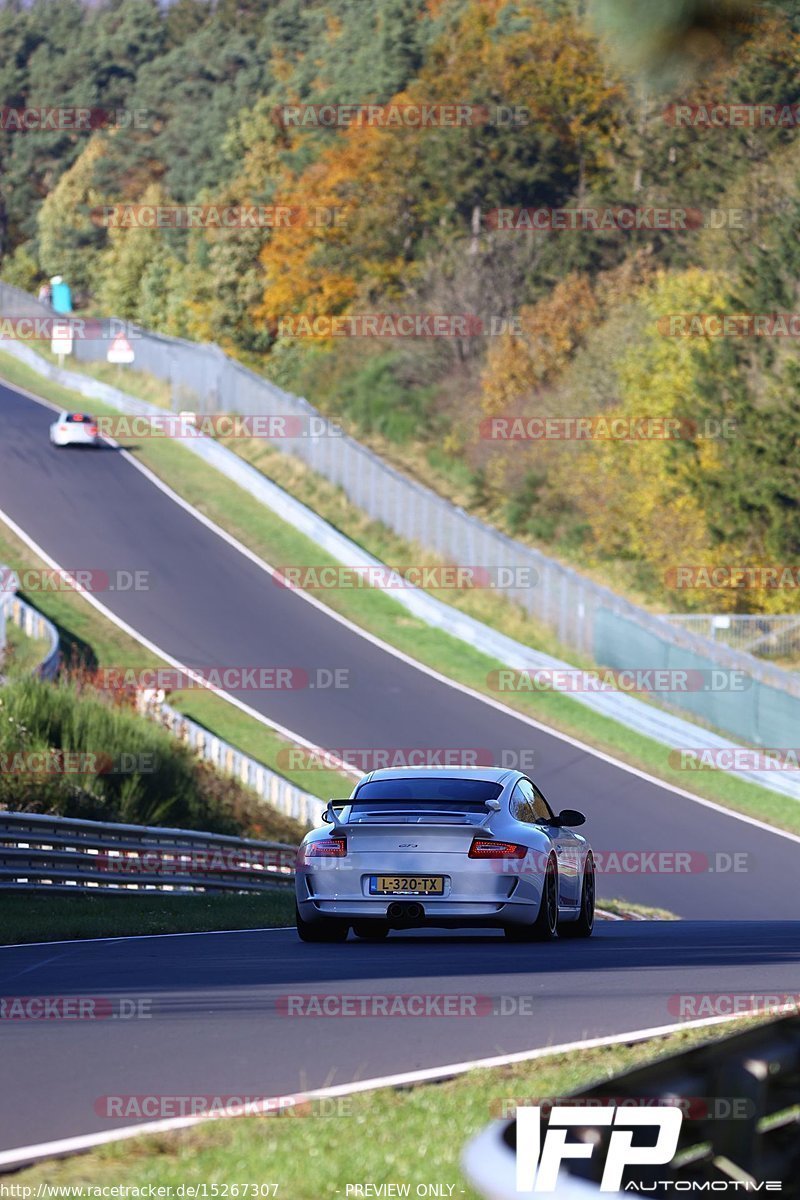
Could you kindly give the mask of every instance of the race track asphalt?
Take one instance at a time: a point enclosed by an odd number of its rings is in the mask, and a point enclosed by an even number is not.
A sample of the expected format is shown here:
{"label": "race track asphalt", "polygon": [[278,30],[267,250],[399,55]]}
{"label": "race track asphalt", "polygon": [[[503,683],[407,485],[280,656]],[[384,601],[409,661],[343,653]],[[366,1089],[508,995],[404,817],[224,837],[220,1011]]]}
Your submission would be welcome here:
{"label": "race track asphalt", "polygon": [[[602,922],[591,941],[525,945],[507,943],[501,934],[401,933],[378,945],[351,939],[343,945],[320,946],[300,944],[293,929],[0,948],[0,997],[60,996],[123,999],[142,1017],[75,1020],[0,1020],[0,1058],[3,1080],[0,1150],[138,1123],[142,1119],[177,1115],[173,1097],[271,1097],[579,1040],[662,1026],[729,1011],[734,993],[749,1005],[750,994],[800,994],[800,942],[792,922]],[[387,997],[449,997],[462,1016],[308,1016],[288,1014],[314,1010],[308,996]],[[138,1097],[131,1110],[144,1116],[108,1119],[105,1097]]]}

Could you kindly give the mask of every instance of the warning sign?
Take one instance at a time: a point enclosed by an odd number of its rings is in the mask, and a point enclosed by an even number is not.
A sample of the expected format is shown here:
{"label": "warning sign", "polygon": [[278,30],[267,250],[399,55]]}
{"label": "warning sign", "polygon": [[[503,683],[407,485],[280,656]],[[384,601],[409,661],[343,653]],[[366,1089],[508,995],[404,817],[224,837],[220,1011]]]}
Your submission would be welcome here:
{"label": "warning sign", "polygon": [[135,357],[133,349],[127,338],[122,334],[118,334],[113,340],[107,352],[107,360],[109,363],[122,364],[128,364],[133,363]]}

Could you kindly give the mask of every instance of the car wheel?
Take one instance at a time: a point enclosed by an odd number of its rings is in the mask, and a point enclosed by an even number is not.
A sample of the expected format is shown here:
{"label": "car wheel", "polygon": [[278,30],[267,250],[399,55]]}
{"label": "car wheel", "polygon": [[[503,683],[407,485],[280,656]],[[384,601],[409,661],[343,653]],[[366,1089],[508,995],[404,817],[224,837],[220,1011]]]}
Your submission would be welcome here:
{"label": "car wheel", "polygon": [[383,940],[389,935],[389,928],[388,924],[382,921],[374,920],[366,920],[368,921],[358,922],[353,925],[353,931],[357,937],[363,940],[367,940],[376,941]]}
{"label": "car wheel", "polygon": [[559,925],[559,937],[586,938],[592,935],[595,917],[595,897],[596,893],[594,861],[589,854],[586,864],[583,881],[580,913],[577,921]]}
{"label": "car wheel", "polygon": [[349,931],[349,927],[346,923],[336,919],[324,918],[315,922],[306,922],[301,916],[297,906],[295,918],[297,932],[300,939],[305,942],[318,943],[340,943],[345,941]]}
{"label": "car wheel", "polygon": [[539,913],[535,922],[529,926],[507,926],[504,931],[507,938],[512,941],[524,942],[545,941],[553,939],[558,931],[558,884],[556,862],[552,856],[548,861],[545,876]]}

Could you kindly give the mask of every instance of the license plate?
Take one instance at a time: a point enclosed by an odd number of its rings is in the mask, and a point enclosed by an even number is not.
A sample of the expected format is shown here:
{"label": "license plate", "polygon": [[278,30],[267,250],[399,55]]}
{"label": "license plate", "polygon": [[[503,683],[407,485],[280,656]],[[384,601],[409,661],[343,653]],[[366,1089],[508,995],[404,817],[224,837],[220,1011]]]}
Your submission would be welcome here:
{"label": "license plate", "polygon": [[377,894],[443,895],[444,891],[444,876],[377,876],[370,879],[370,893]]}

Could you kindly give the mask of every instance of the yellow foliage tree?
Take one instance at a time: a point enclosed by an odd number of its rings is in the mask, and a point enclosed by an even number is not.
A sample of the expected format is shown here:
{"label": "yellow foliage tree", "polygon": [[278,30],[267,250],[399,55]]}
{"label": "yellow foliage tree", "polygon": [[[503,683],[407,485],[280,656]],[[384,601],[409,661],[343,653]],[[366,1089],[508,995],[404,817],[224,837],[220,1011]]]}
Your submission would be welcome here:
{"label": "yellow foliage tree", "polygon": [[593,534],[596,557],[634,559],[648,565],[667,582],[675,565],[710,563],[715,552],[704,515],[691,482],[697,471],[710,474],[719,468],[718,449],[713,440],[694,435],[691,423],[696,407],[700,360],[714,352],[709,340],[666,336],[658,319],[677,313],[717,311],[725,306],[719,277],[693,268],[679,274],[659,274],[654,285],[639,296],[650,319],[644,341],[622,350],[617,366],[621,387],[621,404],[604,414],[610,420],[622,418],[630,422],[651,418],[674,418],[684,423],[679,439],[647,438],[591,441],[582,450],[577,471],[571,462],[569,477],[554,481],[554,486],[567,489],[571,500],[583,512]]}

